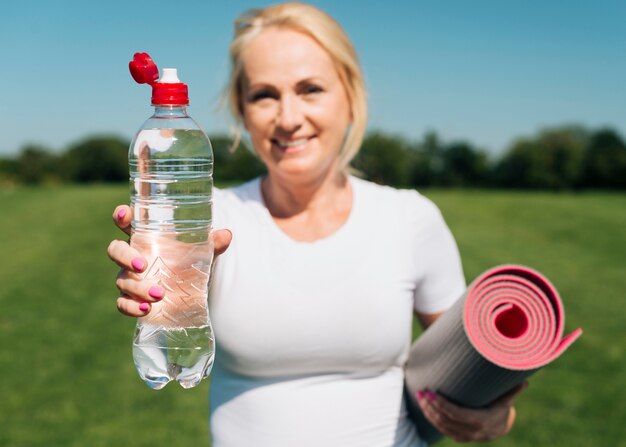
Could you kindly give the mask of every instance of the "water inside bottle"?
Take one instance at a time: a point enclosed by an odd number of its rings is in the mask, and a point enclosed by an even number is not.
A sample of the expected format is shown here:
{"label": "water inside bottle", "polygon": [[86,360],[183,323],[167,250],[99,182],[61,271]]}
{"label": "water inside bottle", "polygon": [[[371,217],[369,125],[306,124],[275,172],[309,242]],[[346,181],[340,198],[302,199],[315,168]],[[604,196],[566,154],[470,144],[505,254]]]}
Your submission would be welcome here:
{"label": "water inside bottle", "polygon": [[129,154],[131,205],[133,209],[133,228],[160,231],[180,231],[179,237],[189,238],[185,231],[205,230],[211,226],[212,169],[213,162],[211,148],[205,134],[200,130],[172,129],[142,129],[137,135]]}
{"label": "water inside bottle", "polygon": [[185,388],[195,386],[210,373],[213,361],[214,349],[214,340],[208,312],[207,294],[209,277],[213,254],[213,244],[210,238],[202,242],[191,243],[181,241],[178,232],[153,232],[145,230],[134,230],[130,245],[139,250],[149,263],[143,275],[143,279],[161,287],[166,293],[160,301],[152,303],[151,312],[138,320],[133,346],[133,355],[138,372],[147,384],[154,389],[160,389],[171,380],[176,380]]}
{"label": "water inside bottle", "polygon": [[197,385],[209,375],[213,364],[214,354],[214,340],[211,325],[189,328],[168,328],[146,324],[137,327],[137,332],[133,346],[133,355],[138,372],[147,385],[154,389],[162,389],[170,380],[176,380],[184,388],[190,388]]}

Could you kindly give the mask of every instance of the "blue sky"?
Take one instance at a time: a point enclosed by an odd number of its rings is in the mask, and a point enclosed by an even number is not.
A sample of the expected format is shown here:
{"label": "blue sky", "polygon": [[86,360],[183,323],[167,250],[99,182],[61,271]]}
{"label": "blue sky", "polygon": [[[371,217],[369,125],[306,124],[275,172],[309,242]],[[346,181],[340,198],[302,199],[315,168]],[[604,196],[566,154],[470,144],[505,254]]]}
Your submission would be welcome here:
{"label": "blue sky", "polygon": [[[593,129],[609,125],[626,137],[626,1],[514,1],[480,0],[395,1],[321,0],[312,2],[333,15],[347,30],[359,52],[369,90],[370,129],[379,129],[417,140],[432,129],[448,141],[463,139],[493,153],[501,152],[517,137],[530,135],[545,127],[578,123]],[[228,71],[227,50],[234,18],[245,9],[268,4],[260,1],[107,1],[9,1],[0,12],[0,133],[0,155],[15,154],[26,143],[42,144],[58,151],[90,134],[115,134],[129,139],[150,112],[150,88],[135,84],[126,67],[135,51],[148,51],[160,67],[177,67],[182,80],[189,85],[191,101],[190,113],[208,132],[227,131],[231,121],[216,105]]]}

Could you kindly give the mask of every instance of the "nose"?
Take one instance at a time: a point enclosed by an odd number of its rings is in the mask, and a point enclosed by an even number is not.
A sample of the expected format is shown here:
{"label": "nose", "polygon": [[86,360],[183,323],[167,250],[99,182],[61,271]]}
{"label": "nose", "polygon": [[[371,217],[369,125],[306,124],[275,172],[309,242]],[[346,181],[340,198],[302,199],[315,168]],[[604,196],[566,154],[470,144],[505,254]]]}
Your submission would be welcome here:
{"label": "nose", "polygon": [[300,128],[304,119],[303,113],[297,97],[292,95],[283,95],[280,100],[277,116],[277,127],[286,133],[292,133]]}

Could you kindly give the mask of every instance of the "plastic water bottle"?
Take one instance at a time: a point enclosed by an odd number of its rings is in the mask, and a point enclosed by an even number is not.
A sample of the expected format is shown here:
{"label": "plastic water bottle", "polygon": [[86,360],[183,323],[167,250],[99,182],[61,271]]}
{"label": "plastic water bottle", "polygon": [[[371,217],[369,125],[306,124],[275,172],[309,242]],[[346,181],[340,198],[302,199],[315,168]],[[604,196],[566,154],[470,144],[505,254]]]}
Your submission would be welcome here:
{"label": "plastic water bottle", "polygon": [[210,374],[214,356],[214,339],[208,311],[208,285],[213,255],[213,244],[210,235],[212,219],[212,176],[213,158],[211,145],[207,136],[185,110],[189,102],[187,86],[178,80],[176,69],[164,69],[162,78],[158,80],[158,69],[147,53],[137,53],[129,65],[132,76],[139,83],[146,83],[152,86],[152,104],[155,108],[154,114],[141,126],[129,147],[129,159],[131,202],[133,213],[131,243],[149,262],[141,277],[166,291],[163,299],[153,304],[149,314],[138,319],[133,345],[134,362],[141,378],[153,389],[161,389],[171,380],[177,380],[183,388],[193,387]]}

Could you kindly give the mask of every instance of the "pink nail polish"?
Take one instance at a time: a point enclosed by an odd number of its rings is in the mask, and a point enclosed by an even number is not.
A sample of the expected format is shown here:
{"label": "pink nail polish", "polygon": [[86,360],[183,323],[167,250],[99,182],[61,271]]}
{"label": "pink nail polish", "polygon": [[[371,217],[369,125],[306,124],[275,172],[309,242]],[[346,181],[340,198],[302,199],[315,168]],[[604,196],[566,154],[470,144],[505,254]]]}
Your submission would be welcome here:
{"label": "pink nail polish", "polygon": [[434,392],[428,391],[426,393],[427,398],[432,401],[436,400],[437,398],[436,394]]}
{"label": "pink nail polish", "polygon": [[162,299],[164,295],[164,292],[162,288],[158,286],[154,286],[150,287],[149,292],[148,292],[151,297],[155,299]]}
{"label": "pink nail polish", "polygon": [[143,302],[139,304],[139,307],[140,311],[145,312],[149,310],[150,306],[148,303],[144,302]]}
{"label": "pink nail polish", "polygon": [[127,212],[125,208],[122,208],[117,214],[117,219],[118,221],[122,221],[124,218]]}
{"label": "pink nail polish", "polygon": [[133,269],[139,272],[143,271],[143,270],[145,266],[145,262],[140,258],[134,258],[131,262]]}
{"label": "pink nail polish", "polygon": [[421,390],[419,390],[416,394],[417,399],[423,399],[425,394],[425,392]]}

